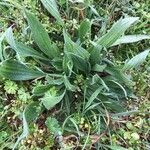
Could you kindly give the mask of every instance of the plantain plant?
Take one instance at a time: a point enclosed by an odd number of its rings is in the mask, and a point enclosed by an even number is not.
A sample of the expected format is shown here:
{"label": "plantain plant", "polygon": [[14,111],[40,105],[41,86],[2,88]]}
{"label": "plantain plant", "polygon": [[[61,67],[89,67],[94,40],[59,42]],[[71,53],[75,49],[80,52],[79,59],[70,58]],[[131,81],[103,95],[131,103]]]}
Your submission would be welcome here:
{"label": "plantain plant", "polygon": [[[110,112],[121,112],[126,110],[122,105],[123,101],[133,96],[133,92],[132,81],[129,72],[130,69],[136,68],[145,61],[146,57],[148,56],[149,50],[146,50],[137,55],[123,65],[118,65],[109,58],[109,51],[116,46],[121,44],[137,42],[146,39],[150,39],[150,36],[146,35],[125,35],[125,32],[130,26],[138,21],[138,17],[127,17],[119,19],[118,21],[114,23],[110,30],[105,34],[100,37],[91,38],[93,21],[86,18],[78,25],[77,34],[69,34],[67,26],[65,22],[61,17],[55,0],[41,0],[42,3],[47,10],[56,20],[61,28],[63,37],[63,47],[53,40],[40,22],[32,13],[25,11],[25,15],[27,19],[28,24],[31,31],[33,40],[36,45],[29,46],[16,40],[13,35],[12,26],[8,28],[6,32],[0,37],[0,47],[1,53],[0,57],[1,61],[0,68],[0,75],[5,78],[16,81],[23,81],[36,79],[37,80],[41,80],[42,84],[37,86],[33,89],[33,96],[38,97],[41,103],[46,109],[50,110],[57,104],[61,102],[63,107],[69,115],[71,111],[75,111],[74,103],[81,103],[81,112],[84,114],[94,111],[96,113],[103,113],[106,109]],[[4,49],[1,48],[1,44],[4,38],[5,37],[12,50],[16,55],[12,57],[7,56]],[[35,62],[36,66],[30,63],[31,58]]]}
{"label": "plantain plant", "polygon": [[[51,40],[48,34],[40,22],[34,15],[27,11],[25,13],[32,35],[34,41],[39,48],[30,47],[14,39],[12,29],[10,26],[5,33],[6,40],[10,46],[16,53],[16,58],[9,58],[4,56],[4,50],[1,51],[1,59],[2,60],[0,67],[0,75],[11,80],[22,81],[36,79],[40,78],[45,83],[34,88],[33,92],[34,96],[40,96],[41,103],[48,109],[52,108],[62,100],[66,103],[71,103],[78,95],[78,100],[81,100],[83,106],[81,111],[86,112],[92,109],[97,111],[101,111],[105,108],[114,112],[123,111],[121,101],[126,99],[132,95],[132,83],[127,74],[127,71],[140,65],[145,60],[149,50],[144,51],[125,63],[123,66],[118,66],[107,57],[111,47],[122,44],[136,42],[145,39],[149,39],[150,36],[144,35],[124,35],[124,32],[134,23],[138,21],[138,17],[128,17],[122,18],[115,22],[109,31],[101,37],[91,40],[90,36],[91,32],[92,21],[85,19],[82,21],[78,29],[78,36],[76,41],[72,40],[74,37],[71,38],[67,32],[67,28],[57,8],[57,3],[53,0],[41,0],[46,9],[50,12],[52,16],[56,18],[57,22],[61,26],[64,39],[64,45],[63,49],[57,46],[57,43]],[[36,62],[37,66],[34,66],[27,61],[27,58],[33,58]],[[84,43],[88,40],[88,44]]]}

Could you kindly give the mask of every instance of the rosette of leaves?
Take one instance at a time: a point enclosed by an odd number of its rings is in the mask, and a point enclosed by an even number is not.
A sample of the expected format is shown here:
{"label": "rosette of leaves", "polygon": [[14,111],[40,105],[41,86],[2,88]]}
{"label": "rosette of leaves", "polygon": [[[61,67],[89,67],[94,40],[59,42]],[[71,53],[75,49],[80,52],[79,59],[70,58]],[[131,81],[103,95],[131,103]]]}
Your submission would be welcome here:
{"label": "rosette of leaves", "polygon": [[[53,0],[41,0],[46,9],[48,10],[62,28],[62,32],[64,39],[64,48],[62,49],[53,41],[51,39],[46,31],[38,19],[34,15],[27,11],[25,13],[29,27],[32,33],[32,37],[37,46],[29,46],[16,40],[13,36],[12,27],[9,27],[2,38],[6,37],[6,40],[12,49],[16,54],[16,58],[11,58],[4,56],[4,49],[1,50],[1,59],[2,60],[0,67],[0,75],[8,79],[18,81],[22,81],[36,79],[41,79],[45,84],[35,87],[33,91],[34,96],[39,96],[42,103],[48,109],[52,108],[61,101],[67,106],[66,110],[70,113],[70,108],[74,101],[80,101],[82,106],[82,112],[86,113],[91,110],[98,112],[102,112],[106,109],[112,112],[116,112],[125,111],[121,104],[123,99],[125,100],[132,95],[132,82],[127,74],[127,71],[140,65],[146,58],[149,52],[149,50],[144,51],[125,63],[123,66],[119,66],[115,63],[108,59],[107,55],[112,47],[120,44],[136,42],[145,39],[149,39],[150,37],[146,35],[124,35],[125,31],[134,23],[138,21],[138,17],[128,17],[122,18],[115,22],[109,31],[101,37],[97,37],[95,40],[88,39],[89,43],[87,47],[85,43],[88,34],[91,34],[91,29],[92,21],[86,19],[81,22],[78,31],[78,37],[71,37],[67,31],[66,26],[58,10],[56,2]],[[34,66],[28,62],[28,58],[32,58],[36,62],[37,66]],[[78,80],[79,76],[83,78]],[[77,39],[76,41],[71,39]]]}

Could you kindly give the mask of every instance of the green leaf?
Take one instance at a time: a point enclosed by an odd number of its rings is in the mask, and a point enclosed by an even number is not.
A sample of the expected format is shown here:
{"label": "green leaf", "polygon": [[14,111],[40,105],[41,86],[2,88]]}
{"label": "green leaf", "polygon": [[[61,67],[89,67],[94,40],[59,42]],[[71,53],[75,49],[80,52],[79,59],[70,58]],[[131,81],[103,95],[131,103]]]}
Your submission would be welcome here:
{"label": "green leaf", "polygon": [[48,117],[45,123],[48,128],[51,134],[52,132],[53,135],[58,134],[59,130],[60,132],[61,130],[60,126],[56,118]]}
{"label": "green leaf", "polygon": [[63,76],[57,79],[55,79],[51,77],[48,75],[46,78],[47,82],[49,83],[47,84],[54,85],[59,85],[63,84]]}
{"label": "green leaf", "polygon": [[100,16],[98,12],[94,7],[94,5],[89,5],[90,8],[93,13],[94,14],[98,16],[99,18]]}
{"label": "green leaf", "polygon": [[46,92],[50,89],[52,85],[48,84],[49,85],[40,85],[34,88],[33,90],[33,94],[37,96],[44,95],[45,93]]}
{"label": "green leaf", "polygon": [[119,87],[120,87],[120,88],[123,92],[126,98],[127,98],[127,93],[124,87],[119,83],[113,80],[110,81],[114,83]]}
{"label": "green leaf", "polygon": [[13,150],[15,150],[20,141],[28,136],[29,132],[28,124],[26,118],[24,111],[23,113],[23,132],[22,133],[18,138],[14,146],[13,145]]}
{"label": "green leaf", "polygon": [[72,53],[81,57],[84,59],[88,60],[90,56],[89,52],[87,51],[78,44],[72,41],[65,31],[63,32],[65,43],[64,48],[65,54]]}
{"label": "green leaf", "polygon": [[45,54],[50,58],[54,58],[58,56],[59,54],[58,50],[56,46],[57,45],[52,44],[52,43],[47,32],[45,30],[41,23],[39,22],[35,16],[28,12],[26,12],[27,19],[31,29],[33,36],[33,38],[36,43],[44,54]]}
{"label": "green leaf", "polygon": [[17,93],[19,89],[17,84],[13,81],[7,80],[6,82],[5,80],[4,86],[4,90],[9,94],[16,94],[16,91]]}
{"label": "green leaf", "polygon": [[70,60],[69,56],[66,56],[69,54],[65,54],[63,58],[63,69],[65,73],[69,76],[71,76],[71,75],[73,71],[72,72],[73,67],[73,63],[71,59]]}
{"label": "green leaf", "polygon": [[26,121],[29,123],[35,121],[39,115],[41,111],[41,109],[39,103],[40,102],[33,102],[27,106],[25,110]]}
{"label": "green leaf", "polygon": [[96,43],[92,41],[91,40],[91,44],[94,46],[92,47],[88,50],[90,53],[90,62],[93,66],[94,65],[98,63],[102,60],[102,56],[101,53],[102,55],[101,50],[102,52],[103,48],[101,45],[99,45]]}
{"label": "green leaf", "polygon": [[88,19],[84,19],[86,20],[82,21],[79,29],[79,37],[81,42],[83,42],[85,37],[86,36],[89,31],[90,33],[91,27],[91,23]]}
{"label": "green leaf", "polygon": [[146,50],[144,51],[139,54],[135,56],[131,59],[124,65],[123,70],[124,71],[134,68],[135,68],[142,64],[145,60],[148,55],[150,50]]}
{"label": "green leaf", "polygon": [[15,41],[15,42],[17,49],[14,50],[22,57],[31,57],[43,60],[45,60],[49,61],[49,59],[42,55],[37,51],[30,47],[29,47],[22,43]]}
{"label": "green leaf", "polygon": [[41,0],[41,1],[44,6],[49,12],[49,14],[50,12],[52,16],[57,20],[60,25],[63,25],[63,21],[58,10],[57,5],[55,0]]}
{"label": "green leaf", "polygon": [[13,35],[12,28],[13,27],[9,27],[6,31],[5,33],[7,34],[5,34],[6,38],[7,42],[8,42],[12,49],[13,48],[15,51],[17,49]]}
{"label": "green leaf", "polygon": [[22,43],[20,43],[16,41],[15,40],[13,36],[12,28],[10,26],[6,31],[6,39],[9,44],[13,50],[14,49],[16,52],[16,53],[23,57],[27,57],[30,56],[40,59],[48,60],[48,59],[40,54],[40,53],[33,49],[27,46]]}
{"label": "green leaf", "polygon": [[73,64],[76,68],[80,70],[85,72],[86,74],[90,72],[91,68],[90,63],[81,57],[77,55],[73,54],[70,53],[71,59],[72,57]]}
{"label": "green leaf", "polygon": [[116,41],[112,46],[114,46],[122,44],[132,43],[140,41],[146,39],[150,39],[150,36],[148,35],[127,35],[123,36]]}
{"label": "green leaf", "polygon": [[116,67],[111,65],[112,66],[107,66],[105,69],[105,71],[109,74],[111,74],[107,76],[109,77],[105,77],[105,80],[113,80],[117,81],[121,84],[123,84],[127,86],[128,87],[130,87],[132,84],[131,80],[127,78],[128,77],[124,74],[123,74],[122,70]]}
{"label": "green leaf", "polygon": [[94,103],[90,105],[84,112],[85,113],[89,111],[90,110],[97,109],[95,108],[99,105],[101,105],[101,103]]}
{"label": "green leaf", "polygon": [[18,61],[12,60],[7,60],[3,62],[2,62],[0,66],[0,75],[1,75],[5,78],[7,78],[11,80],[27,80],[34,79],[39,77],[46,76],[44,75],[46,74],[41,71],[37,69],[32,69],[28,67],[24,64]]}
{"label": "green leaf", "polygon": [[102,65],[97,64],[92,67],[92,71],[101,72],[103,72],[107,65],[106,64]]}
{"label": "green leaf", "polygon": [[81,133],[79,129],[77,121],[73,118],[70,117],[70,116],[66,119],[69,119],[73,125],[75,127],[79,137],[81,136]]}
{"label": "green leaf", "polygon": [[70,90],[71,91],[76,91],[77,89],[77,87],[71,84],[66,75],[64,75],[64,83],[66,87],[66,89]]}
{"label": "green leaf", "polygon": [[124,33],[132,24],[138,20],[138,17],[127,17],[123,19],[122,18],[114,24],[110,30],[105,35],[98,39],[96,43],[103,46],[107,48],[114,44],[118,38],[120,38]]}
{"label": "green leaf", "polygon": [[112,117],[116,117],[129,116],[135,114],[137,114],[141,111],[137,110],[130,110],[132,111],[127,111],[119,113],[112,114]]}
{"label": "green leaf", "polygon": [[57,58],[59,57],[55,58],[54,58],[51,63],[54,68],[58,71],[63,71],[63,67],[62,63],[63,59],[61,58]]}
{"label": "green leaf", "polygon": [[[64,30],[63,35],[64,33],[65,44],[64,49],[65,53],[65,57],[68,59],[69,58],[73,61],[73,65],[78,69],[83,71],[87,73],[88,72],[89,72],[91,68],[90,69],[90,65],[88,61],[90,55],[88,51],[87,51],[78,44],[73,42],[70,38],[66,33]],[[63,62],[66,64],[63,64],[63,67],[65,67],[65,70],[68,72],[67,70],[67,64],[66,63],[68,62]],[[68,68],[70,71],[71,69],[72,68]],[[69,59],[68,63],[70,61]]]}
{"label": "green leaf", "polygon": [[39,52],[29,47],[22,43],[20,43],[16,41],[15,40],[13,36],[12,28],[10,26],[6,31],[6,39],[9,44],[11,47],[12,48],[16,51],[17,54],[19,54],[19,56],[24,57],[28,57],[30,56],[36,58],[46,60],[50,60],[40,54]]}
{"label": "green leaf", "polygon": [[110,110],[114,112],[121,112],[126,111],[126,108],[122,106],[121,102],[117,100],[115,100],[111,98],[110,99],[107,93],[106,94],[104,93],[100,93],[99,95],[99,99],[103,102],[104,106],[108,109],[106,110]]}
{"label": "green leaf", "polygon": [[42,98],[41,99],[42,102],[45,107],[49,110],[52,108],[62,100],[65,94],[66,90],[59,96],[52,95],[49,91],[44,94],[46,95]]}
{"label": "green leaf", "polygon": [[97,97],[100,93],[102,91],[103,87],[99,87],[91,96],[86,104],[85,109],[86,109],[91,106],[92,103]]}
{"label": "green leaf", "polygon": [[102,78],[97,74],[95,74],[92,78],[91,85],[92,85],[96,83],[103,86],[108,92],[109,90],[109,88],[108,87]]}

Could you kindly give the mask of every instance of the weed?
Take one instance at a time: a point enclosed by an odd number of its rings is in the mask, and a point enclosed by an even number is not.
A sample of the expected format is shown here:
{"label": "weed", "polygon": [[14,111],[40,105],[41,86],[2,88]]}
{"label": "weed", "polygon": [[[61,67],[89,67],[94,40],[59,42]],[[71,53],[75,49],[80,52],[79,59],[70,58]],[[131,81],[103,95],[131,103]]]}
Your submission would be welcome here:
{"label": "weed", "polygon": [[[137,8],[144,8],[137,3],[122,2],[114,1],[103,4],[103,8],[97,9],[95,2],[89,1],[82,2],[66,1],[59,1],[60,12],[58,6],[55,0],[42,0],[39,2],[29,0],[24,2],[26,9],[32,8],[26,5],[28,3],[34,4],[34,6],[41,5],[41,7],[36,7],[31,10],[39,16],[39,20],[31,13],[26,10],[22,14],[20,13],[21,7],[19,3],[13,2],[6,2],[3,9],[7,10],[5,13],[9,12],[8,8],[11,5],[16,8],[14,13],[19,17],[15,20],[16,16],[12,16],[12,20],[6,26],[14,25],[6,30],[0,40],[1,58],[0,75],[8,79],[4,84],[4,89],[8,95],[12,93],[14,97],[9,98],[18,100],[12,100],[8,106],[12,107],[10,110],[2,111],[2,116],[10,115],[9,121],[15,118],[18,125],[18,117],[24,109],[23,117],[23,133],[18,139],[16,146],[32,129],[31,124],[35,122],[43,129],[45,122],[50,134],[48,141],[40,137],[45,134],[45,130],[37,129],[33,128],[35,134],[30,134],[26,140],[19,146],[24,150],[26,146],[31,149],[41,144],[41,148],[58,147],[67,149],[76,147],[84,149],[91,149],[94,147],[97,149],[119,149],[118,145],[131,148],[136,148],[140,145],[141,133],[137,132],[141,124],[136,124],[129,122],[124,128],[124,124],[119,124],[123,128],[110,135],[115,130],[110,130],[109,126],[113,128],[113,117],[114,113],[121,113],[126,110],[123,104],[130,98],[134,98],[132,82],[130,76],[133,72],[133,68],[138,69],[148,56],[149,50],[143,52],[124,62],[117,64],[116,59],[111,50],[121,49],[120,45],[128,43],[124,50],[129,50],[133,47],[128,44],[134,42],[138,42],[142,40],[150,38],[148,35],[124,35],[125,31],[134,23],[138,21],[138,17],[130,17],[125,14],[135,14]],[[147,73],[144,75],[134,74],[134,80],[141,79],[134,85],[142,90],[138,93],[141,95],[147,91],[147,86],[144,86]],[[134,31],[137,33],[146,28],[142,25],[139,29],[138,26],[134,26]],[[43,14],[38,14],[35,9],[42,8],[45,7],[44,12],[48,17]],[[27,87],[18,84],[13,81],[23,81]],[[24,24],[22,21],[25,16],[28,25]],[[24,26],[23,37],[19,30]],[[122,15],[125,17],[116,21]],[[62,130],[60,124],[64,121]],[[107,11],[104,10],[104,7],[108,7]],[[121,60],[127,58],[121,56]],[[147,17],[147,12],[143,17]],[[70,135],[65,136],[65,134],[74,134]],[[52,23],[48,23],[50,19]],[[118,126],[115,123],[114,127]],[[35,133],[40,132],[39,135]],[[131,52],[128,51],[127,55]]]}

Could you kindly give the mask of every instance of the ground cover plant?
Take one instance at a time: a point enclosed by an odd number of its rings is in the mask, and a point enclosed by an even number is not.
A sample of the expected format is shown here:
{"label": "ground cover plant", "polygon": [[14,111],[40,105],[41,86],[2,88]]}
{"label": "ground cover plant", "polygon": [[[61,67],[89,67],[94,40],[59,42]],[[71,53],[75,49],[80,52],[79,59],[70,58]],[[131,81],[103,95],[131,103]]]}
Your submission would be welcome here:
{"label": "ground cover plant", "polygon": [[[110,22],[108,29],[97,25],[101,19],[98,9],[94,8],[91,1],[81,2],[78,3],[61,1],[57,2],[53,0],[42,0],[37,2],[47,15],[52,23],[49,28],[48,23],[43,26],[34,13],[29,12],[28,8],[23,8],[18,2],[14,3],[10,1],[3,1],[2,6],[6,7],[14,6],[18,10],[22,11],[22,16],[27,23],[25,31],[27,37],[23,39],[17,38],[20,33],[14,32],[16,24],[12,23],[8,25],[8,28],[1,35],[1,60],[0,71],[2,85],[2,93],[6,92],[6,95],[1,97],[1,109],[3,122],[1,126],[2,129],[1,136],[2,149],[7,147],[12,148],[26,149],[24,148],[34,149],[49,149],[123,149],[127,148],[134,149],[138,143],[140,138],[137,132],[139,128],[143,125],[147,133],[148,125],[147,119],[143,120],[141,124],[136,125],[136,121],[134,122],[130,121],[118,131],[120,116],[127,116],[133,113],[139,113],[137,110],[126,112],[128,108],[125,107],[125,104],[130,103],[132,99],[137,99],[133,87],[135,86],[132,77],[132,69],[139,69],[141,64],[145,61],[149,53],[148,47],[131,59],[128,59],[124,62],[117,62],[113,54],[112,50],[119,49],[121,44],[138,42],[150,38],[150,36],[140,33],[135,35],[125,34],[125,31],[139,20],[139,18],[128,16],[120,17]],[[144,149],[148,148],[148,138],[145,134],[145,144],[141,145]],[[14,131],[14,135],[8,130],[4,130],[10,123]],[[126,138],[130,143],[123,142],[122,145],[119,139],[123,134],[125,142]],[[21,119],[23,123],[23,133],[17,138],[21,130]],[[146,81],[144,76],[139,77],[134,74],[133,77]],[[49,32],[52,25],[57,26],[53,28],[53,32]],[[148,109],[141,114],[147,116]],[[14,140],[7,138],[10,133]],[[7,140],[7,144],[2,143]],[[142,147],[137,146],[139,150]],[[143,90],[147,89],[142,86]],[[7,119],[3,118],[7,115]],[[141,85],[136,85],[137,88]]]}

